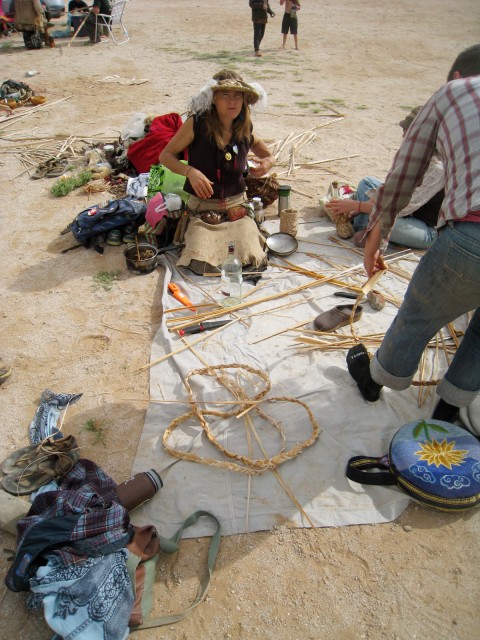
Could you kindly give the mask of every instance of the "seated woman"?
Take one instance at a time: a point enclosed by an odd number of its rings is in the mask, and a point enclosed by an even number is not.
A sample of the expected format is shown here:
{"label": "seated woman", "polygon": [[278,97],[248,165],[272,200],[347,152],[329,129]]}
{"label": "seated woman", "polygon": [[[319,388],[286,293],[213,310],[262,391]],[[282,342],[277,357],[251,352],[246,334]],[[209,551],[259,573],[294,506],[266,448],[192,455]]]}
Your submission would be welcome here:
{"label": "seated woman", "polygon": [[[428,249],[436,238],[438,234],[436,228],[439,210],[444,198],[444,168],[439,156],[434,154],[422,182],[415,190],[409,203],[400,213],[397,218],[390,237],[390,242],[416,249]],[[325,206],[333,216],[345,213],[352,219],[354,234],[353,239],[355,246],[364,247],[364,231],[368,224],[369,215],[373,208],[375,192],[382,183],[376,178],[369,176],[360,181],[357,188],[357,200],[350,199],[332,200]],[[400,122],[404,135],[421,107],[416,107],[406,118]]]}
{"label": "seated woman", "polygon": [[[177,264],[189,268],[196,273],[216,272],[226,257],[228,242],[234,240],[237,256],[243,265],[264,266],[266,262],[265,240],[259,231],[246,198],[244,177],[247,166],[247,153],[253,152],[251,175],[258,177],[265,175],[274,164],[274,159],[264,142],[253,134],[250,111],[250,106],[266,99],[263,89],[258,85],[249,85],[235,72],[224,70],[216,74],[190,103],[189,117],[160,154],[159,161],[169,169],[187,178],[184,189],[190,196],[187,203],[189,218],[184,238],[185,246]],[[182,164],[178,158],[184,149],[188,149],[188,165]]]}

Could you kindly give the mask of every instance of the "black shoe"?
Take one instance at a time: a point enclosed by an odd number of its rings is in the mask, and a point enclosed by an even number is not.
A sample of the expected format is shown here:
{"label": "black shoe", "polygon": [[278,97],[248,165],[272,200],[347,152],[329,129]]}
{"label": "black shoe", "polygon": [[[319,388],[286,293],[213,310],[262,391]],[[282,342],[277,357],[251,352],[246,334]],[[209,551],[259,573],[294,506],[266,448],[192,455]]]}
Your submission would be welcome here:
{"label": "black shoe", "polygon": [[452,405],[448,403],[442,399],[440,399],[432,415],[432,419],[443,421],[450,423],[454,423],[458,420],[459,416],[459,407]]}
{"label": "black shoe", "polygon": [[367,350],[363,344],[357,344],[348,351],[346,359],[349,373],[356,383],[358,388],[365,400],[370,402],[374,402],[378,400],[383,385],[376,383],[371,376],[370,371],[370,359]]}

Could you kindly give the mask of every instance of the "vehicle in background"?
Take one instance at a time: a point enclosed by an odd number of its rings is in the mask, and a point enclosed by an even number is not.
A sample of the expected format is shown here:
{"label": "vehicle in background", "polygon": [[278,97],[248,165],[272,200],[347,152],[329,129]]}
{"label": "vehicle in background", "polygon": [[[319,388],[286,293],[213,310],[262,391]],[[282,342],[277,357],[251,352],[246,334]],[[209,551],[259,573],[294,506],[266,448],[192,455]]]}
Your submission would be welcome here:
{"label": "vehicle in background", "polygon": [[[47,20],[49,21],[52,19],[58,18],[63,16],[65,12],[65,5],[63,0],[40,0],[41,4],[45,6],[45,12]],[[3,11],[9,18],[13,18],[15,13],[14,8],[14,0],[2,0],[2,7]]]}

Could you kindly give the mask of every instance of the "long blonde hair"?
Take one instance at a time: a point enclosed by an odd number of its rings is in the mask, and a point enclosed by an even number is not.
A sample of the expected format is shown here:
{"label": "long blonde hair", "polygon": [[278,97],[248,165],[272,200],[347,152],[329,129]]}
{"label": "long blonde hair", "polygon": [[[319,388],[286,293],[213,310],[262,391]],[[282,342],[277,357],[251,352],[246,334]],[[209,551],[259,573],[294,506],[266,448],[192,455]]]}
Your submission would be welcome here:
{"label": "long blonde hair", "polygon": [[[250,108],[248,104],[246,95],[244,93],[242,109],[238,117],[234,120],[233,125],[232,140],[239,142],[245,140],[250,143],[252,132],[252,123],[250,113]],[[222,138],[222,131],[220,122],[216,108],[213,103],[211,108],[205,115],[206,133],[209,140],[215,143],[219,149],[224,149],[224,144]]]}

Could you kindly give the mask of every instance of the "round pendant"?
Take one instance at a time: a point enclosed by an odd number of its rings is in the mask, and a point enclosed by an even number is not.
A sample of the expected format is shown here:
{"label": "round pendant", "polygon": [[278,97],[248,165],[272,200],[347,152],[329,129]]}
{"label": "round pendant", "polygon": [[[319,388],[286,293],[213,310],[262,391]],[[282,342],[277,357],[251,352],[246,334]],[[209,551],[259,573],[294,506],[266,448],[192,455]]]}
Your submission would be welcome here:
{"label": "round pendant", "polygon": [[225,155],[225,159],[228,161],[230,161],[232,158],[232,156],[230,152],[227,152]]}

